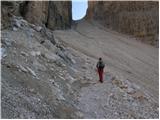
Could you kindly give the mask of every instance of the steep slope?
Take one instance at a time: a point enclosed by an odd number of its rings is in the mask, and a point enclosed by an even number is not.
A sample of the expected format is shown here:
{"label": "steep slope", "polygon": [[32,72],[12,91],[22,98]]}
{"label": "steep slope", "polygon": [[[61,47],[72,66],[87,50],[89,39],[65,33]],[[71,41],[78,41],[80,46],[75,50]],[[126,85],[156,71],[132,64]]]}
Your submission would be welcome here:
{"label": "steep slope", "polygon": [[14,17],[12,21],[13,26],[8,29],[2,30],[2,39],[1,56],[2,72],[1,70],[2,93],[1,97],[2,99],[1,103],[2,107],[2,118],[66,118],[82,118],[78,115],[80,111],[75,108],[76,97],[77,97],[79,88],[83,83],[81,85],[81,76],[85,73],[82,71],[82,67],[76,65],[76,67],[74,66],[75,62],[79,62],[80,66],[84,63],[85,59],[80,57],[83,56],[79,54],[70,48],[64,47],[58,40],[54,39],[52,32],[48,29],[33,25],[24,20],[20,17]]}
{"label": "steep slope", "polygon": [[[14,17],[11,27],[2,31],[2,40],[1,57],[2,69],[2,99],[1,103],[2,107],[2,118],[158,118],[158,73],[158,60],[158,49],[133,40],[131,41],[123,35],[110,31],[105,31],[102,27],[97,24],[92,24],[85,21],[80,22],[75,30],[62,30],[52,31],[44,27],[37,26],[29,23],[20,17]],[[95,69],[95,65],[99,56],[102,56],[106,64],[105,74],[105,80],[103,84],[99,83],[97,73]],[[147,84],[148,80],[152,80],[152,84]],[[149,68],[152,70],[145,71]]]}

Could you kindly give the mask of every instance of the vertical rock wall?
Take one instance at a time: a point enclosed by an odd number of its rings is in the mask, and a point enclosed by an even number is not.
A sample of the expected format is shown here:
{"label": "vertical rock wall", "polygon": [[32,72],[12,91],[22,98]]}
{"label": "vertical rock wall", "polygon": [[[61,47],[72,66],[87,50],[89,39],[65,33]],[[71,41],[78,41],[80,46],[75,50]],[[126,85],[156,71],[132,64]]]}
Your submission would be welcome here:
{"label": "vertical rock wall", "polygon": [[12,16],[8,14],[16,15],[20,15],[24,17],[24,19],[25,19],[31,23],[38,25],[40,25],[44,24],[49,28],[53,30],[56,29],[64,29],[71,28],[72,14],[71,12],[72,8],[71,1],[26,1],[18,2],[12,1],[5,2],[7,1],[0,2],[4,5],[2,5],[2,26],[5,26],[2,28],[9,26],[9,21],[11,17]]}
{"label": "vertical rock wall", "polygon": [[31,23],[38,25],[41,25],[46,23],[47,22],[48,12],[48,1],[26,1],[28,2],[24,2],[22,6],[21,4],[21,11],[22,15],[25,19]]}
{"label": "vertical rock wall", "polygon": [[47,24],[46,24],[48,28],[53,29],[66,29],[71,27],[72,15],[71,11],[72,7],[71,2],[69,1],[64,1],[66,2],[62,1],[50,1],[49,4],[49,9]]}
{"label": "vertical rock wall", "polygon": [[157,45],[158,43],[159,18],[159,7],[158,2],[154,1],[95,1],[89,1],[89,6],[86,19],[92,19],[97,20],[101,23],[108,28],[110,28],[119,32],[121,32],[127,34],[134,35],[134,36],[139,38],[143,41],[153,45]]}

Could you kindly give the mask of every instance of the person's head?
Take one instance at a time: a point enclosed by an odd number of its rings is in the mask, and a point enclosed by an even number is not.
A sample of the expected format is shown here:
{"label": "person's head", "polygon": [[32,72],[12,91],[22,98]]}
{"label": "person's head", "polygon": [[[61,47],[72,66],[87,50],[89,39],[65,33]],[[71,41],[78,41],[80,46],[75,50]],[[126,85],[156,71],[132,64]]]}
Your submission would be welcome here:
{"label": "person's head", "polygon": [[103,59],[100,57],[99,60],[100,61]]}

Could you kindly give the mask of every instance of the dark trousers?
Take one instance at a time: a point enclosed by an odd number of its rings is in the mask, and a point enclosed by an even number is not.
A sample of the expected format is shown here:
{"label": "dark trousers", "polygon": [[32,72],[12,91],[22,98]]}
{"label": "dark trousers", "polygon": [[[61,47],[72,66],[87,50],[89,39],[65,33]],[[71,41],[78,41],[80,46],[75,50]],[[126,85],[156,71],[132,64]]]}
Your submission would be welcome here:
{"label": "dark trousers", "polygon": [[100,82],[103,82],[103,69],[98,69],[99,79]]}

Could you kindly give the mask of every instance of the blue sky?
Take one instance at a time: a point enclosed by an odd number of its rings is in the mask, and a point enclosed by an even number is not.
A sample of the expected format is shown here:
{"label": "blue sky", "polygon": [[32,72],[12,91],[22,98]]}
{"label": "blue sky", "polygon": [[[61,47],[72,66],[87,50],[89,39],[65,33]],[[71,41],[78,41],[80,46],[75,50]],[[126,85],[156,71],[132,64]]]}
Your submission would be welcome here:
{"label": "blue sky", "polygon": [[86,15],[86,11],[88,7],[88,1],[86,0],[72,0],[72,19],[74,20],[78,20],[82,18]]}

